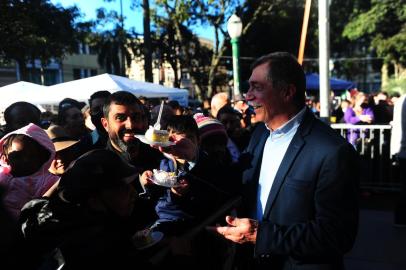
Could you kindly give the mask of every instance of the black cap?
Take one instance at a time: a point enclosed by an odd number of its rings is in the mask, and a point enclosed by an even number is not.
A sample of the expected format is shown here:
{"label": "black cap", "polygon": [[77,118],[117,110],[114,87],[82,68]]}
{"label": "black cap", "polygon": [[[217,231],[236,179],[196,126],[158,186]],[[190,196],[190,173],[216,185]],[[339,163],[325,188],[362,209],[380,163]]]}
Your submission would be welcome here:
{"label": "black cap", "polygon": [[80,110],[87,104],[84,102],[80,102],[77,100],[70,98],[65,98],[59,103],[58,108],[60,110],[64,109],[68,107],[75,107]]}
{"label": "black cap", "polygon": [[90,151],[81,156],[73,162],[61,177],[58,187],[61,196],[66,202],[79,203],[88,198],[89,194],[102,190],[107,189],[121,185],[124,183],[129,183],[135,180],[138,176],[138,172],[136,168],[128,164],[115,153],[109,150],[103,149],[99,149]]}

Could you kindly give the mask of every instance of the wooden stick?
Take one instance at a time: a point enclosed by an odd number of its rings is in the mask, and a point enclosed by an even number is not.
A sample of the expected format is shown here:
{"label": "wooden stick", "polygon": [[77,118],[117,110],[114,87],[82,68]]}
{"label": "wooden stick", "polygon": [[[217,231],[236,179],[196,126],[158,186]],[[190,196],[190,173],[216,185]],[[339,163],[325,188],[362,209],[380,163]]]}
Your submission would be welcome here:
{"label": "wooden stick", "polygon": [[299,51],[298,56],[298,61],[301,65],[303,63],[304,53],[306,40],[308,24],[310,11],[311,4],[311,0],[306,0],[305,7],[303,22],[301,36]]}

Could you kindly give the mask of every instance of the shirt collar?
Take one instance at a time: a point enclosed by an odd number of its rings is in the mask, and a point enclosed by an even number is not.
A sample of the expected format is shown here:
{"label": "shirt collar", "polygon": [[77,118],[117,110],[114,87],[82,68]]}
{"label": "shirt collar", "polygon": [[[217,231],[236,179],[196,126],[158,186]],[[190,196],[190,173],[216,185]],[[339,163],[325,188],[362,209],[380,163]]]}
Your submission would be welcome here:
{"label": "shirt collar", "polygon": [[306,110],[306,106],[304,106],[295,116],[290,119],[280,127],[273,131],[265,124],[266,128],[270,131],[270,136],[274,138],[278,138],[281,137],[287,133],[291,131],[296,130],[302,121],[304,117],[304,114]]}

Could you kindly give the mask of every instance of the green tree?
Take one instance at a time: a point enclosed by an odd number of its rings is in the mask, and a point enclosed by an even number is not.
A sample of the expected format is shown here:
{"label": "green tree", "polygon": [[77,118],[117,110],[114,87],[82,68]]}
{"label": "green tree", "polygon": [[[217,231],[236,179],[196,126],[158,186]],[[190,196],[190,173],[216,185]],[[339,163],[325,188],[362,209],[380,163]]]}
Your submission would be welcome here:
{"label": "green tree", "polygon": [[41,63],[44,67],[52,58],[58,60],[62,58],[68,53],[72,52],[76,46],[77,42],[77,37],[75,29],[74,20],[80,15],[76,7],[65,9],[60,6],[55,6],[47,0],[28,0],[24,1],[12,0],[2,0],[0,3],[0,35],[2,40],[0,43],[0,56],[7,60],[13,60],[18,63],[19,71],[22,80],[28,80],[28,73],[27,64],[37,59],[41,60]]}
{"label": "green tree", "polygon": [[[134,36],[132,33],[128,32],[123,28],[121,15],[120,15],[115,11],[108,11],[103,8],[96,9],[97,15],[97,19],[92,30],[97,33],[92,35],[91,44],[98,50],[98,63],[109,73],[122,76],[126,76],[125,67],[130,65],[131,61],[131,57],[129,50],[133,47],[131,43]],[[113,24],[113,30],[96,31],[96,27],[103,27],[108,24]]]}
{"label": "green tree", "polygon": [[199,13],[200,7],[196,1],[168,0],[157,0],[156,3],[158,9],[157,14],[162,13],[162,15],[159,15],[170,21],[174,31],[174,35],[173,37],[176,41],[178,52],[178,56],[181,69],[190,75],[193,86],[196,88],[196,94],[200,97],[204,97],[206,92],[204,85],[200,84],[201,80],[200,81],[201,74],[198,73],[204,68],[196,68],[196,64],[199,62],[195,56],[198,46],[193,40],[194,34],[190,31],[184,31],[197,23],[196,18],[192,13]]}
{"label": "green tree", "polygon": [[158,62],[159,68],[161,68],[162,63],[166,62],[170,64],[171,67],[174,72],[174,87],[180,87],[180,82],[179,73],[180,63],[178,55],[180,45],[178,43],[175,37],[175,30],[171,21],[161,17],[154,16],[153,19],[155,22],[156,31],[152,35],[152,49],[154,52],[155,58]]}
{"label": "green tree", "polygon": [[[152,46],[155,53],[155,59],[157,59],[159,63],[168,62],[171,66],[174,72],[174,86],[179,87],[180,85],[179,70],[187,71],[187,72],[191,77],[195,86],[199,89],[201,94],[205,95],[205,87],[207,84],[207,77],[212,51],[200,43],[198,37],[193,34],[190,29],[182,25],[179,26],[180,32],[183,38],[183,46],[177,37],[177,31],[172,20],[162,17],[154,15],[153,19],[155,23],[155,31]],[[190,55],[189,62],[185,62],[185,58],[182,54],[182,46],[188,47],[186,53]]]}
{"label": "green tree", "polygon": [[143,38],[142,53],[139,57],[143,57],[144,61],[144,65],[145,81],[149,82],[153,82],[152,61],[153,61],[152,56],[153,51],[152,44],[151,22],[151,17],[150,0],[131,0],[131,8],[133,9],[142,8],[143,16]]}
{"label": "green tree", "polygon": [[[243,6],[238,6],[239,1],[228,0],[212,1],[197,1],[201,7],[203,14],[196,14],[196,16],[201,16],[202,22],[208,24],[213,27],[215,40],[209,71],[207,96],[211,97],[216,91],[218,83],[222,84],[227,83],[219,78],[225,77],[218,70],[220,65],[224,65],[225,62],[223,61],[225,54],[231,54],[230,47],[230,39],[226,30],[227,22],[228,18],[234,13],[237,13],[241,17],[243,22],[242,39],[251,29],[251,28],[258,19],[271,11],[274,5],[264,1],[256,1],[249,0],[244,2]],[[254,8],[250,10],[250,6],[255,6]],[[219,40],[223,40],[222,44]]]}
{"label": "green tree", "polygon": [[[287,51],[297,56],[299,47],[305,0],[267,0],[263,1],[257,0],[250,0],[242,11],[242,17],[243,24],[251,27],[242,35],[241,46],[241,55],[254,59],[262,55],[277,51]],[[314,12],[315,7],[313,6],[311,21],[309,22],[308,37],[309,42],[306,43],[305,54],[307,57],[313,54],[313,37],[316,29],[313,23],[314,17],[317,12]],[[249,66],[251,61],[247,62],[243,62],[242,70],[247,78]],[[268,8],[258,15],[257,9],[266,7]]]}
{"label": "green tree", "polygon": [[196,1],[200,7],[201,13],[196,13],[193,15],[201,19],[201,25],[209,25],[213,28],[214,36],[214,42],[213,51],[210,64],[208,71],[207,96],[210,97],[216,92],[217,84],[226,83],[219,80],[221,75],[218,71],[222,58],[227,48],[226,41],[228,44],[229,40],[228,35],[225,29],[227,20],[230,15],[234,12],[238,1],[230,0],[221,0],[217,1],[207,0],[209,1],[200,0]]}
{"label": "green tree", "polygon": [[[131,9],[136,9],[141,7],[143,11],[143,45],[141,46],[138,41],[132,41],[132,49],[134,50],[134,54],[138,56],[142,56],[144,60],[145,81],[149,82],[153,82],[152,61],[152,46],[151,41],[150,18],[150,13],[149,0],[131,0]],[[122,59],[129,57],[125,52],[128,48],[128,46],[123,44],[128,43],[128,41],[122,42],[121,53]],[[124,20],[121,13],[120,17],[122,32],[123,36],[127,36],[124,29]],[[125,74],[124,59],[122,62],[122,72],[124,76]],[[138,55],[138,49],[142,48],[142,55]],[[113,2],[116,0],[103,0],[109,2]],[[122,0],[120,0],[120,6],[122,11]],[[137,34],[131,37],[138,36]]]}
{"label": "green tree", "polygon": [[383,68],[383,83],[388,74],[384,74],[389,70],[387,64],[392,64],[395,78],[406,77],[406,72],[405,68],[406,64],[406,4],[404,0],[388,0],[384,1],[378,0],[370,0],[370,8],[365,10],[355,9],[349,22],[344,29],[343,36],[353,40],[364,38],[370,40],[370,49],[379,56],[384,58],[385,64]]}

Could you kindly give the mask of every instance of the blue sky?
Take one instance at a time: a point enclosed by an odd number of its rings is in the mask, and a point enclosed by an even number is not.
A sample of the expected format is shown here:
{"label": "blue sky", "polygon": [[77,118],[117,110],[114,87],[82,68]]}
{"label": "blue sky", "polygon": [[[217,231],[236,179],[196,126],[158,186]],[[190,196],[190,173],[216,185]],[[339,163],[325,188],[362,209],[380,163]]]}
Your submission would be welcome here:
{"label": "blue sky", "polygon": [[[102,7],[103,7],[107,10],[115,10],[120,13],[120,1],[118,0],[109,3],[102,0],[80,0],[82,1],[74,0],[50,0],[54,4],[61,4],[64,8],[76,5],[85,16],[86,19],[95,19],[96,15],[96,9]],[[127,29],[133,27],[135,27],[136,32],[141,33],[143,32],[142,19],[142,12],[141,8],[134,10],[130,9],[131,0],[122,0],[123,6],[123,15],[125,18],[125,28]],[[195,31],[197,35],[206,38],[213,40],[214,34],[212,28],[208,27],[206,29],[202,28],[196,29]]]}

